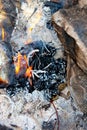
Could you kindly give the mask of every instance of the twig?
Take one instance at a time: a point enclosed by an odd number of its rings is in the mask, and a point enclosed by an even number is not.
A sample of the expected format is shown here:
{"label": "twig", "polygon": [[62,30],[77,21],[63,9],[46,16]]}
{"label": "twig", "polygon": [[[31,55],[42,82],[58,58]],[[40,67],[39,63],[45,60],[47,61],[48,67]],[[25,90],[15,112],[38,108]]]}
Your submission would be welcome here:
{"label": "twig", "polygon": [[39,74],[38,76],[37,73],[35,73],[32,69],[32,76],[34,79],[34,75],[38,78],[40,78]]}
{"label": "twig", "polygon": [[34,75],[39,78],[41,77],[37,74],[42,73],[46,73],[46,71],[40,70],[32,70],[32,74],[34,79]]}
{"label": "twig", "polygon": [[53,100],[51,103],[53,106],[55,110],[57,118],[57,121],[58,125],[57,130],[59,130],[59,123],[60,125],[59,119],[58,112],[53,102]]}
{"label": "twig", "polygon": [[38,69],[40,67],[41,63],[40,59],[38,55],[35,56],[38,58],[39,63],[38,64]]}
{"label": "twig", "polygon": [[51,63],[49,64],[45,67],[43,68],[46,69],[49,67],[51,67],[49,66],[53,64]]}
{"label": "twig", "polygon": [[55,113],[55,112],[52,114],[51,114],[47,122],[49,122],[51,118]]}
{"label": "twig", "polygon": [[34,49],[36,50],[32,50],[28,55],[28,59],[29,57],[33,57],[31,55],[36,52],[40,52],[39,51],[38,49]]}
{"label": "twig", "polygon": [[28,66],[30,66],[29,63],[29,58],[33,56],[31,55],[35,53],[35,52],[39,52],[39,50],[38,49],[34,49],[36,50],[32,50],[31,53],[30,51],[27,57],[28,61]]}
{"label": "twig", "polygon": [[25,27],[27,23],[35,13],[37,11],[37,7],[36,7],[33,12],[28,18],[26,17],[24,18],[27,18],[26,23],[24,24],[24,28]]}
{"label": "twig", "polygon": [[46,71],[40,70],[34,70],[37,74],[42,73],[46,73]]}
{"label": "twig", "polygon": [[36,7],[31,15],[28,17],[27,21],[34,15],[37,10],[37,7]]}
{"label": "twig", "polygon": [[50,52],[46,46],[45,42],[43,42],[43,45],[46,50],[50,53]]}

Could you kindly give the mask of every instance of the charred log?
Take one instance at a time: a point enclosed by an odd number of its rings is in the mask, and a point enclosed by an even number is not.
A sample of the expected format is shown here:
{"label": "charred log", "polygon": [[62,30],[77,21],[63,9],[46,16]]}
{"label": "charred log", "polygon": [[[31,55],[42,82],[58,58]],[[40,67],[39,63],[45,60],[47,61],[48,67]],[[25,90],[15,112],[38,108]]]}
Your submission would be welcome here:
{"label": "charred log", "polygon": [[13,129],[8,127],[4,125],[0,125],[0,130],[13,130]]}
{"label": "charred log", "polygon": [[6,83],[8,86],[8,84],[12,84],[13,83],[14,75],[14,66],[12,58],[13,58],[12,55],[12,50],[10,44],[6,42],[1,42],[0,45],[0,88],[3,87],[5,87]]}
{"label": "charred log", "polygon": [[13,55],[10,43],[10,38],[15,24],[16,16],[16,11],[17,3],[16,1],[8,0],[0,0],[0,58],[1,56],[0,61],[0,88],[3,87],[5,87],[9,85],[9,84],[13,84],[14,72],[14,66],[12,62]]}
{"label": "charred log", "polygon": [[68,8],[73,6],[77,4],[78,4],[78,0],[52,0],[44,2],[44,6],[49,7],[50,7],[51,11],[52,14],[59,10],[59,9],[64,8]]}
{"label": "charred log", "polygon": [[0,35],[0,39],[3,40],[8,41],[9,42],[11,35],[12,32],[15,24],[16,16],[16,6],[15,2],[17,1],[12,2],[14,1],[8,0],[0,0],[0,28],[1,30],[4,29],[4,37],[3,39],[1,33]]}

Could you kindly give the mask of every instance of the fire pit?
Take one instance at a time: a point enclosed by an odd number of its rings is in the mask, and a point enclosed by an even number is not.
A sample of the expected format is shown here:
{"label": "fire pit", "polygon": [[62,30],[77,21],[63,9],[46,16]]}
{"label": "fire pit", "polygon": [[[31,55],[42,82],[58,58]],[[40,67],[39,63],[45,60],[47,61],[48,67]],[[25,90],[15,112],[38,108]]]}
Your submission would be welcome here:
{"label": "fire pit", "polygon": [[[39,5],[36,1],[33,5],[31,1],[29,4],[25,3],[22,4],[22,10],[24,10],[24,11],[19,13],[17,18],[19,23],[16,22],[16,25],[12,35],[11,41],[13,52],[13,59],[15,71],[15,75],[11,76],[14,80],[14,82],[8,85],[7,90],[7,91],[10,95],[15,94],[22,89],[27,89],[27,91],[31,92],[36,89],[37,90],[41,91],[42,89],[45,92],[47,99],[51,100],[52,98],[60,94],[60,92],[58,88],[59,85],[65,83],[66,81],[66,62],[64,57],[63,56],[59,56],[59,58],[56,53],[58,53],[61,49],[61,53],[62,51],[60,45],[59,48],[54,44],[56,43],[57,45],[58,40],[57,35],[56,37],[55,32],[51,23],[51,17],[52,13],[61,8],[62,8],[62,5],[60,3],[58,4],[54,2],[44,2],[46,3]],[[41,38],[39,35],[42,35],[43,31],[47,31],[45,36],[47,35],[47,33],[50,34],[50,38],[47,37],[43,37]],[[24,42],[20,44],[20,40],[19,42],[18,39],[21,39],[20,36],[21,38],[24,32],[24,35],[22,39],[25,40]],[[37,32],[38,30],[39,34],[37,38]],[[52,8],[54,5],[55,9],[53,10]],[[29,10],[30,12],[30,14],[26,14],[28,13]],[[17,40],[17,37],[16,35],[19,35]],[[55,38],[57,40],[54,40],[54,36]],[[55,55],[57,56],[55,59]],[[16,37],[14,40],[15,35]],[[28,7],[29,5],[30,7],[30,8]],[[29,38],[28,39],[28,40],[25,39]],[[25,8],[26,6],[26,10]]]}
{"label": "fire pit", "polygon": [[[0,45],[0,49],[1,49],[4,55],[5,59],[3,57],[1,60],[3,59],[4,64],[2,68],[4,68],[3,79],[6,80],[0,80],[0,83],[4,82],[0,87],[3,87],[3,89],[0,89],[0,124],[1,122],[0,128],[16,130],[56,130],[73,130],[81,127],[79,120],[83,122],[82,118],[84,114],[78,110],[75,103],[73,102],[72,97],[70,99],[70,93],[67,87],[66,78],[66,74],[67,66],[66,57],[64,54],[64,49],[62,45],[57,36],[57,34],[54,30],[51,21],[52,14],[56,11],[64,7],[64,2],[59,1],[59,2],[52,0],[51,1],[43,0],[38,1],[36,0],[23,0],[20,5],[19,1],[11,1],[12,7],[15,6],[15,12],[16,10],[15,16],[13,21],[15,21],[15,26],[13,23],[13,33],[11,29],[10,34],[6,34],[8,31],[3,27],[0,32],[1,36],[1,42],[4,43]],[[8,62],[4,62],[6,58]],[[7,127],[3,126],[4,123]],[[4,79],[4,73],[6,77]]]}
{"label": "fire pit", "polygon": [[62,58],[54,59],[54,56],[56,52],[56,48],[55,48],[44,42],[40,41],[37,41],[26,45],[20,49],[14,59],[16,77],[15,75],[15,83],[12,87],[12,85],[8,86],[7,90],[9,94],[17,93],[18,88],[27,88],[29,92],[31,92],[35,89],[40,91],[43,90],[44,90],[46,95],[47,95],[47,99],[49,99],[51,100],[53,96],[57,96],[60,93],[58,87],[61,84],[66,82],[66,61]]}

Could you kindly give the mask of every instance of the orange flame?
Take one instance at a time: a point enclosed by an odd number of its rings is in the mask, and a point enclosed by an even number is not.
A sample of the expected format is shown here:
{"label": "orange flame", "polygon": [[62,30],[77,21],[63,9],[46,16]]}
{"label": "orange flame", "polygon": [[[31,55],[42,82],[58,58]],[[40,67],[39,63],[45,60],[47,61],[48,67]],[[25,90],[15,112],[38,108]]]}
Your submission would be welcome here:
{"label": "orange flame", "polygon": [[31,76],[32,78],[32,66],[28,67],[26,71],[25,76],[30,78]]}
{"label": "orange flame", "polygon": [[18,54],[17,59],[14,63],[15,67],[15,71],[16,75],[18,75],[22,73],[26,76],[25,77],[31,78],[32,77],[32,73],[31,70],[32,72],[32,67],[30,66],[28,66],[28,62],[27,57],[26,55],[23,56],[19,51]]}

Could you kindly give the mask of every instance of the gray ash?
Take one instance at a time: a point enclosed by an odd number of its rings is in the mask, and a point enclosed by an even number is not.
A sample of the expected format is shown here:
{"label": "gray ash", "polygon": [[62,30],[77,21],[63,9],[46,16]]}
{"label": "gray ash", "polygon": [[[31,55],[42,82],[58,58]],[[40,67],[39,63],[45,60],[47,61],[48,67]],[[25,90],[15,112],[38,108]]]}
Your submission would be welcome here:
{"label": "gray ash", "polygon": [[[26,79],[23,74],[18,77],[16,77],[16,80],[15,85],[7,87],[7,91],[10,95],[15,94],[21,90],[26,90],[30,92],[31,92],[36,89],[37,90],[42,91],[40,90],[44,90],[44,91],[46,98],[51,100],[52,97],[58,95],[59,93],[58,87],[60,84],[65,82],[66,74],[66,62],[63,58],[55,59],[54,60],[54,56],[56,52],[56,48],[45,43],[41,41],[37,41],[23,47],[19,50],[22,55],[24,55],[26,54],[29,59],[28,58],[29,63],[28,64],[33,67],[33,75],[31,79],[32,81],[32,87],[31,85],[27,77]],[[36,50],[40,50],[37,52],[35,52],[31,54],[32,50],[33,51]],[[31,55],[32,56],[28,57],[30,53]]]}

